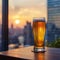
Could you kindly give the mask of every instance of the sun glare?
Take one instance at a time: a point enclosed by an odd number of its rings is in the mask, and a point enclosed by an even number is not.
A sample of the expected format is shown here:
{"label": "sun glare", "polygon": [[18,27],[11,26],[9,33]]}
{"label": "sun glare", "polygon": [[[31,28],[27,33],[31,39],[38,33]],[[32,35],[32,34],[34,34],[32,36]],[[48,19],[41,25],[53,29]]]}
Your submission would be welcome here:
{"label": "sun glare", "polygon": [[18,24],[20,23],[20,20],[16,19],[18,20],[15,20],[15,23]]}

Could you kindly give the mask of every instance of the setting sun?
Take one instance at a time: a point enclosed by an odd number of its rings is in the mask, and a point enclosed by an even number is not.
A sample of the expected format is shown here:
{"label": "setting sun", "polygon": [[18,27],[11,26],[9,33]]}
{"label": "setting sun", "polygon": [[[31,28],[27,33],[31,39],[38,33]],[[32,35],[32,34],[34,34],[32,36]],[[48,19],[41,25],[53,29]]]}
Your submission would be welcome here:
{"label": "setting sun", "polygon": [[18,24],[20,23],[20,20],[16,19],[18,20],[15,20],[15,23]]}

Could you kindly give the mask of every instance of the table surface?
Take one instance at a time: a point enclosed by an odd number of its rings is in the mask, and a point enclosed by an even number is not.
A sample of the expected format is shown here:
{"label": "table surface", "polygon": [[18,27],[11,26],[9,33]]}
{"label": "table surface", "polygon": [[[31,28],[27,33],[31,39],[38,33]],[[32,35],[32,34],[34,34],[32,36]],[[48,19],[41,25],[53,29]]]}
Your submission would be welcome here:
{"label": "table surface", "polygon": [[20,58],[24,59],[33,60],[60,60],[60,48],[50,48],[46,47],[45,50],[46,48],[46,52],[44,53],[36,53],[32,52],[33,50],[33,46],[29,46],[31,47],[27,47],[15,49],[3,52],[0,53],[0,56],[4,56],[17,58],[17,59],[18,60],[19,57],[20,60]]}

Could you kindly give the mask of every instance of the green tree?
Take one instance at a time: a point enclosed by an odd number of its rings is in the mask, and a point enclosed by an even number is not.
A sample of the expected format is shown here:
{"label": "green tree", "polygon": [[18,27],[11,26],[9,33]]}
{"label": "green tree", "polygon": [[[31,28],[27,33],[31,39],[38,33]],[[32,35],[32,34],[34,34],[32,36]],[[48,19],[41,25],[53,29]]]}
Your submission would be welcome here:
{"label": "green tree", "polygon": [[47,46],[50,47],[60,48],[60,38],[59,38],[55,40],[50,43],[47,42]]}

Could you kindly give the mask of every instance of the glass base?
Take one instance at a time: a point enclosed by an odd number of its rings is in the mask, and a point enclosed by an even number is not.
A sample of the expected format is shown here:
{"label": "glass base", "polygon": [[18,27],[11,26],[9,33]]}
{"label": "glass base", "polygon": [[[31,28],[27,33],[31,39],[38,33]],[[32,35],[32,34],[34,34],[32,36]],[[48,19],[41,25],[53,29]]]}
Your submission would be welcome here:
{"label": "glass base", "polygon": [[34,48],[34,52],[45,52],[45,48]]}

